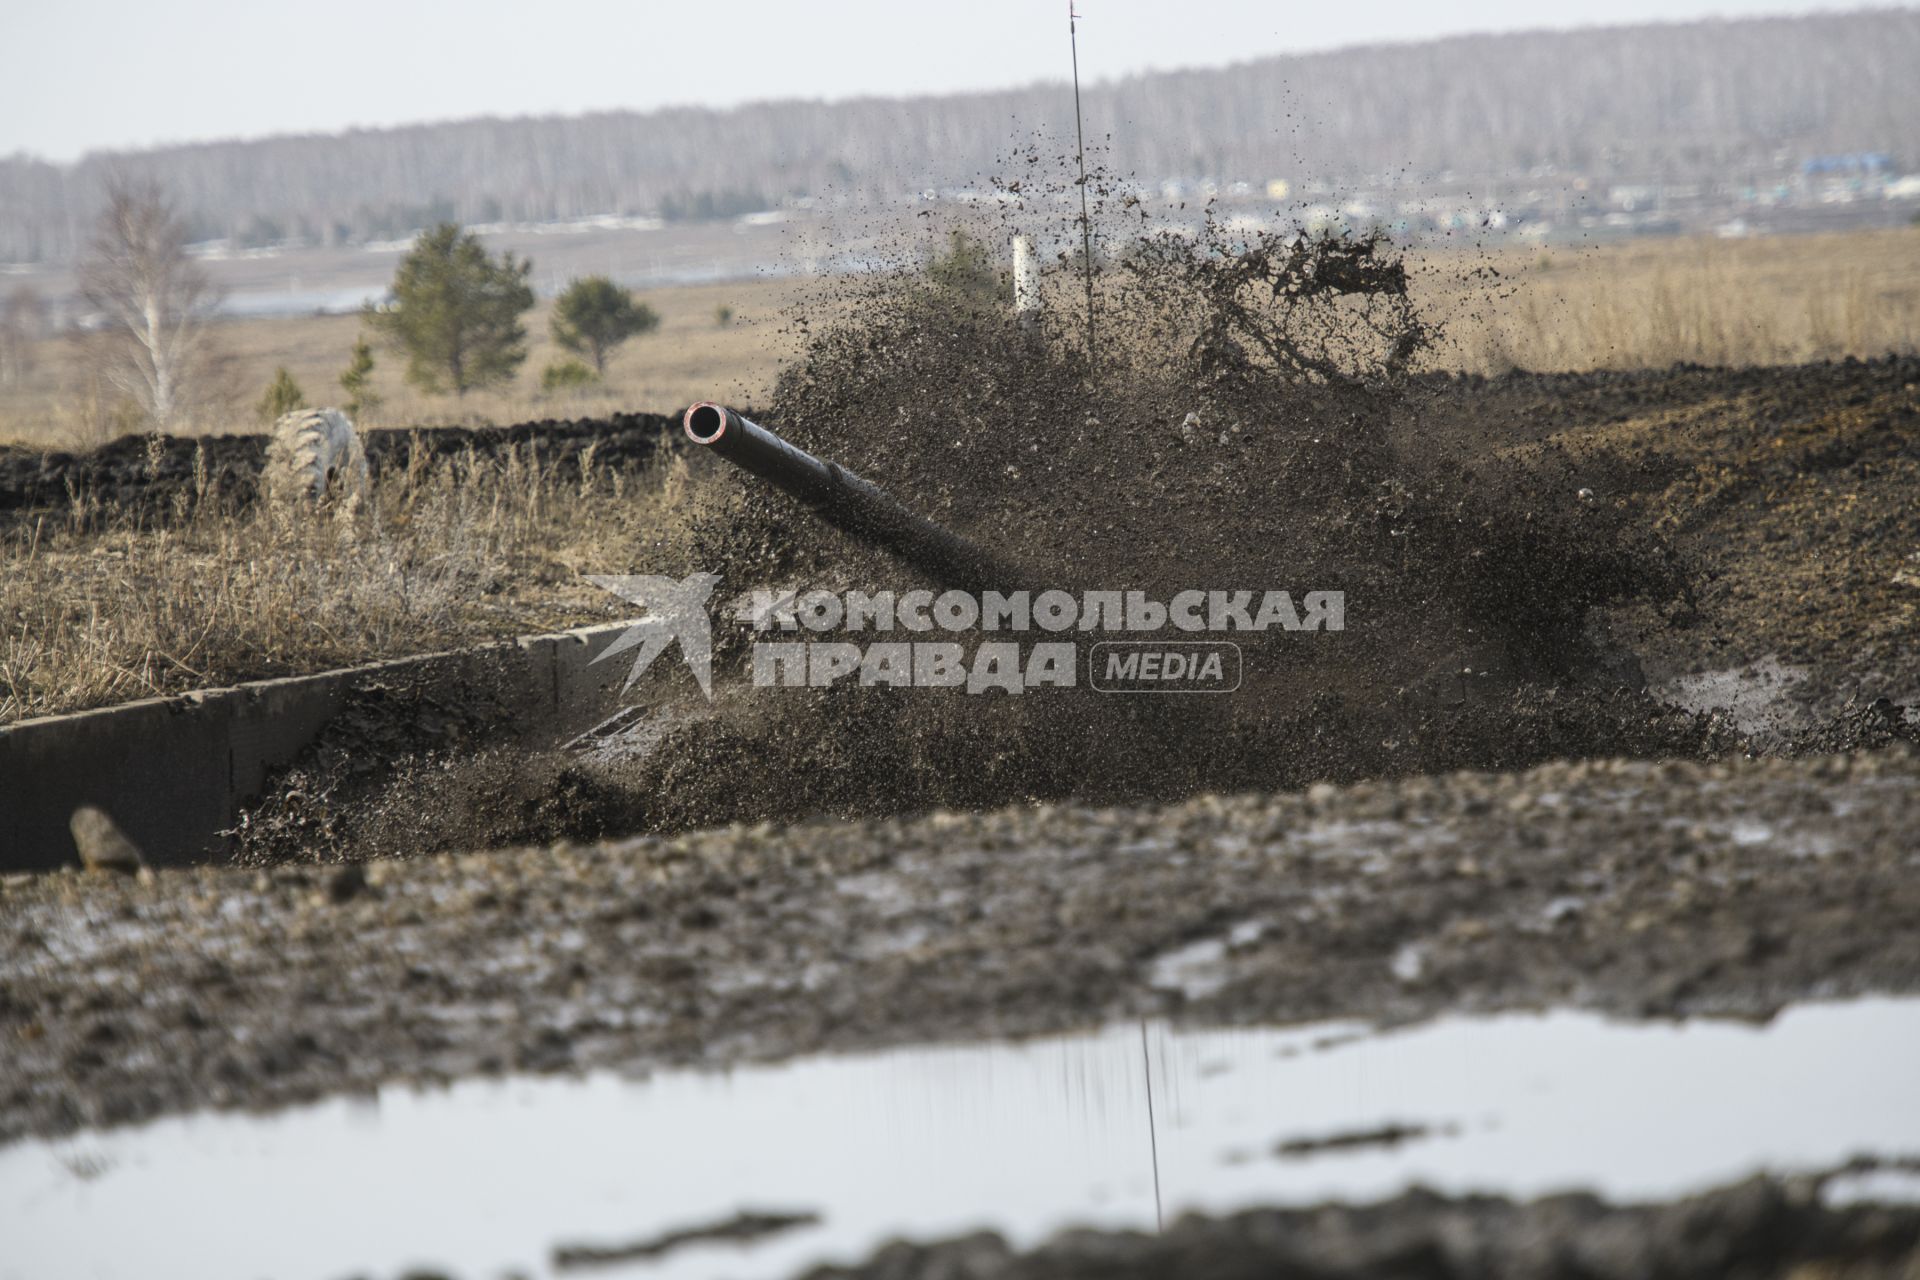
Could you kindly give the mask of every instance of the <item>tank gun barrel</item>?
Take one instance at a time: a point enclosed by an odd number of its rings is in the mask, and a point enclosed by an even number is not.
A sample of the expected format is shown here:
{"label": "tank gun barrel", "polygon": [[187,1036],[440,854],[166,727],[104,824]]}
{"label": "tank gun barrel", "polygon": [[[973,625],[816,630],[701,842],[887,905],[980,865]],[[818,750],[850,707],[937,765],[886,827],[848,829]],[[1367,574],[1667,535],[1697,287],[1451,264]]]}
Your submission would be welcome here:
{"label": "tank gun barrel", "polygon": [[947,587],[976,591],[991,589],[1010,591],[1021,585],[1021,575],[1011,565],[963,537],[907,509],[879,487],[831,461],[819,459],[729,408],[708,401],[690,406],[682,420],[687,438],[800,501],[821,519],[869,545],[892,554]]}

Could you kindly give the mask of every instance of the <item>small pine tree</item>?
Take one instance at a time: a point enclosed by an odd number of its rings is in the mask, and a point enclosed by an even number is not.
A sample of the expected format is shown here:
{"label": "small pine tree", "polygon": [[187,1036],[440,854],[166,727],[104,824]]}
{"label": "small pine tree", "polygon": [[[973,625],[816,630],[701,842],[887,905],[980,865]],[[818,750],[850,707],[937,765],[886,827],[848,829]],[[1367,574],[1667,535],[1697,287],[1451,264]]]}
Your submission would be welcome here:
{"label": "small pine tree", "polygon": [[529,281],[531,262],[505,253],[497,260],[486,252],[478,237],[449,221],[423,234],[398,267],[387,306],[367,312],[372,328],[408,357],[407,380],[428,394],[450,389],[455,395],[510,380],[526,358],[525,330],[519,318],[535,304]]}
{"label": "small pine tree", "polygon": [[722,304],[715,308],[715,318],[717,326],[723,328],[727,327],[733,319],[734,311],[730,306]]}
{"label": "small pine tree", "polygon": [[363,334],[357,337],[351,353],[349,364],[338,380],[347,397],[344,408],[350,418],[358,419],[363,412],[378,408],[383,399],[372,386],[372,374],[375,367],[375,358],[371,345]]}
{"label": "small pine tree", "polygon": [[305,394],[287,369],[282,365],[276,369],[276,373],[256,407],[257,416],[265,423],[270,425],[280,417],[305,405]]}
{"label": "small pine tree", "polygon": [[563,348],[590,360],[597,375],[604,376],[607,357],[627,339],[659,328],[659,314],[604,276],[576,278],[556,301],[550,325],[555,342]]}

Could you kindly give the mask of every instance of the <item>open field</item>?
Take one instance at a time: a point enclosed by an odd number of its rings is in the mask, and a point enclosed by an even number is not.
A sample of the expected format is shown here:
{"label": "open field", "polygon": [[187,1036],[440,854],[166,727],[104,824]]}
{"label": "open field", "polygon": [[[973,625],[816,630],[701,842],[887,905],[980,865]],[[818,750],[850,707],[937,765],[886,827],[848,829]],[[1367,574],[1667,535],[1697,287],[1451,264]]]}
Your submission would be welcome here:
{"label": "open field", "polygon": [[[792,345],[782,333],[784,312],[801,286],[788,281],[752,280],[647,291],[640,295],[662,318],[660,329],[626,344],[610,361],[605,386],[550,397],[539,390],[540,371],[552,360],[571,357],[552,343],[548,328],[549,300],[528,316],[529,356],[514,384],[498,390],[427,398],[405,384],[402,358],[381,351],[374,382],[385,403],[361,417],[365,427],[521,422],[540,418],[602,416],[613,410],[643,406],[662,411],[713,396],[749,404],[762,394]],[[314,405],[337,403],[344,397],[337,382],[363,324],[357,315],[226,320],[213,329],[217,361],[210,375],[214,394],[196,410],[192,429],[206,435],[263,430],[253,408],[277,368],[286,367]],[[89,370],[90,353],[83,339],[46,339],[33,346],[30,375],[12,387],[0,388],[0,440],[60,448],[89,447],[137,426],[109,388]],[[724,325],[716,314],[722,305],[734,312]]]}
{"label": "open field", "polygon": [[[1415,256],[1415,291],[1423,307],[1446,326],[1444,340],[1428,357],[1432,368],[1479,372],[1649,368],[1684,362],[1720,365],[1786,363],[1913,351],[1920,347],[1920,229],[1735,240],[1697,239],[1631,241],[1588,250],[1511,248],[1427,253]],[[512,385],[462,398],[423,396],[404,385],[399,358],[384,353],[374,379],[385,403],[364,417],[366,426],[504,423],[551,417],[598,416],[615,409],[672,410],[706,397],[747,404],[762,402],[778,368],[797,348],[785,322],[799,308],[817,319],[834,308],[829,285],[803,278],[764,278],[641,291],[663,318],[662,328],[623,346],[612,361],[605,387],[553,397],[539,392],[539,371],[560,354],[548,337],[546,302],[529,317],[530,356]],[[219,358],[193,429],[213,434],[259,429],[252,407],[278,367],[285,366],[316,405],[341,399],[336,381],[362,324],[356,316],[227,320],[216,329]],[[28,376],[0,390],[0,440],[60,448],[87,447],[139,424],[90,370],[86,345],[75,339],[48,339],[33,345]],[[715,314],[722,305],[734,313],[724,326]]]}
{"label": "open field", "polygon": [[1915,352],[1920,346],[1920,228],[1906,230],[1797,237],[1631,241],[1590,250],[1496,251],[1483,259],[1501,275],[1493,285],[1461,277],[1458,258],[1432,258],[1422,264],[1427,305],[1450,329],[1438,359],[1444,366],[1480,372],[1652,368],[1682,362],[1723,366],[1786,363]]}

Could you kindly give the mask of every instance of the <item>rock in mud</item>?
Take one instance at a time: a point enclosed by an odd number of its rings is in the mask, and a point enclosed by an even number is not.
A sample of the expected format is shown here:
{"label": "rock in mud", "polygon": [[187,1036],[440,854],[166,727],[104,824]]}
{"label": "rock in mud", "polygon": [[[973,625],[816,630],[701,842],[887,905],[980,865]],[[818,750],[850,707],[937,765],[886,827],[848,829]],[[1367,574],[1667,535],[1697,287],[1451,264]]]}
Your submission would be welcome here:
{"label": "rock in mud", "polygon": [[70,828],[81,863],[87,870],[136,877],[145,867],[145,860],[139,849],[104,810],[93,806],[83,806],[74,812],[70,820]]}

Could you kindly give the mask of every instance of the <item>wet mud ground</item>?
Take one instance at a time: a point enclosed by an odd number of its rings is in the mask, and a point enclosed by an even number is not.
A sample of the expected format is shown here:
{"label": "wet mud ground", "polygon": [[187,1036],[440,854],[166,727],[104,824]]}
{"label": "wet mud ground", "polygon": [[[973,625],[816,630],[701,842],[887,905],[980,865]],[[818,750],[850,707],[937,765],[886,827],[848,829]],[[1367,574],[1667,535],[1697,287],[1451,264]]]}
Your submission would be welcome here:
{"label": "wet mud ground", "polygon": [[[852,823],[823,821],[355,865],[164,870],[147,880],[66,873],[8,880],[0,918],[9,1054],[0,1087],[0,1136],[55,1133],[201,1106],[272,1105],[397,1079],[442,1080],[477,1073],[764,1059],[815,1050],[1041,1032],[1150,1013],[1214,1023],[1351,1017],[1402,1021],[1446,1011],[1569,1004],[1633,1017],[1765,1017],[1799,997],[1920,991],[1920,759],[1902,749],[1790,761],[1566,763],[1515,775],[1463,774],[1289,794],[1204,797],[1160,809],[1030,807]],[[1192,983],[1166,958],[1212,940]]]}
{"label": "wet mud ground", "polygon": [[[853,823],[827,821],[358,865],[162,871],[148,880],[61,874],[7,881],[0,903],[7,1051],[0,1084],[0,1137],[59,1134],[201,1107],[268,1108],[383,1084],[588,1069],[633,1073],[678,1063],[710,1067],[828,1050],[1029,1035],[1148,1014],[1195,1026],[1348,1018],[1393,1023],[1449,1012],[1573,1005],[1624,1017],[1765,1019],[1795,1000],[1920,991],[1920,758],[1902,749],[1795,760],[1567,763],[1515,775],[1468,774],[1126,810],[1049,806]],[[1314,1259],[1330,1274],[1643,1274],[1654,1261],[1680,1275],[1746,1259],[1778,1274],[1797,1258],[1910,1265],[1920,1214],[1828,1207],[1782,1183],[1767,1182],[1667,1208],[1609,1209],[1583,1198],[1534,1204],[1415,1197],[1374,1207],[1182,1222],[1169,1233],[1071,1236],[1017,1262],[992,1240],[888,1250],[857,1275],[1248,1273],[1281,1260]]]}
{"label": "wet mud ground", "polygon": [[1716,369],[1683,366],[1657,372],[1531,375],[1453,382],[1401,428],[1433,448],[1527,466],[1549,456],[1566,464],[1572,481],[1668,540],[1687,565],[1699,614],[1684,627],[1668,626],[1643,606],[1623,605],[1609,619],[1652,679],[1774,661],[1799,670],[1789,697],[1812,720],[1824,720],[1842,705],[1885,697],[1905,706],[1920,701],[1920,496],[1920,360],[1892,358],[1780,368]]}
{"label": "wet mud ground", "polygon": [[[1437,380],[1419,391],[1420,441],[1497,467],[1554,467],[1552,501],[1594,503],[1662,536],[1688,559],[1695,609],[1684,625],[1646,601],[1617,600],[1594,615],[1651,686],[1608,724],[1678,715],[1660,693],[1682,677],[1768,668],[1788,673],[1764,709],[1792,729],[1781,736],[1705,715],[1690,732],[1565,738],[1593,758],[1424,775],[1405,759],[1358,780],[1336,757],[1226,796],[1054,802],[872,816],[870,803],[824,804],[793,778],[753,824],[606,839],[544,838],[528,847],[338,864],[279,854],[273,865],[8,878],[0,898],[0,1141],[128,1123],[204,1107],[266,1108],[401,1081],[777,1059],[814,1051],[1037,1034],[1148,1014],[1201,1025],[1349,1018],[1393,1024],[1453,1011],[1572,1006],[1629,1018],[1764,1018],[1797,1001],[1920,991],[1920,769],[1909,711],[1920,682],[1920,361],[1893,360],[1789,369]],[[1620,1209],[1577,1198],[1527,1204],[1414,1196],[1373,1206],[1187,1220],[1161,1236],[1087,1232],[1021,1255],[990,1239],[894,1247],[848,1275],[1266,1274],[1282,1263],[1316,1274],[1646,1274],[1842,1265],[1852,1274],[1912,1274],[1920,1217],[1908,1209],[1831,1210],[1771,1179],[1670,1205]],[[1489,742],[1498,716],[1460,720]]]}

